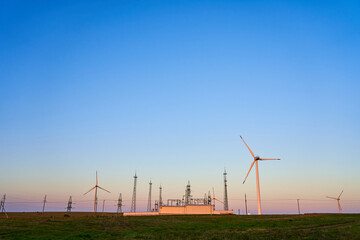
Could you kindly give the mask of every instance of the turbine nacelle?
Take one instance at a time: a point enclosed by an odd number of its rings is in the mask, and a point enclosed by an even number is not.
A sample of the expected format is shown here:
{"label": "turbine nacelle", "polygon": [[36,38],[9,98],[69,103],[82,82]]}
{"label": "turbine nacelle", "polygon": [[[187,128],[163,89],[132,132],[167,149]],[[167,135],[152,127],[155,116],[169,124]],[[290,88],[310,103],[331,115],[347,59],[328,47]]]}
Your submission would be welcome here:
{"label": "turbine nacelle", "polygon": [[262,159],[258,156],[255,156],[254,158],[255,162],[256,160],[260,160]]}

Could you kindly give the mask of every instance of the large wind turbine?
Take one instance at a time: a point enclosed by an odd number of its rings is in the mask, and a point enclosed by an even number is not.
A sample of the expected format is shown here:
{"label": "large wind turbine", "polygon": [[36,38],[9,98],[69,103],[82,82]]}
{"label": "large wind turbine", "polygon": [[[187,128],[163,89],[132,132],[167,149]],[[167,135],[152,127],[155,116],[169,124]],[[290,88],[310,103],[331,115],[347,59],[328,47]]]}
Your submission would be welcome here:
{"label": "large wind turbine", "polygon": [[250,152],[254,159],[246,176],[243,182],[243,184],[244,184],[254,164],[256,165],[256,176],[257,190],[257,194],[258,210],[258,214],[261,215],[261,204],[260,193],[259,180],[258,165],[258,161],[269,160],[281,160],[279,159],[261,158],[259,156],[255,156],[251,149],[249,147],[241,136],[240,137],[243,141],[246,146]]}
{"label": "large wind turbine", "polygon": [[328,197],[328,196],[326,197],[332,199],[337,200],[338,204],[339,212],[340,215],[341,213],[340,198],[341,194],[342,196],[343,191],[342,189],[342,191],[338,197],[339,198],[332,197]]}
{"label": "large wind turbine", "polygon": [[95,189],[95,193],[94,202],[93,211],[94,213],[97,212],[97,190],[98,188],[107,192],[109,193],[111,192],[107,190],[98,186],[98,175],[96,170],[96,185],[88,191],[85,193],[83,194],[85,195],[94,189]]}

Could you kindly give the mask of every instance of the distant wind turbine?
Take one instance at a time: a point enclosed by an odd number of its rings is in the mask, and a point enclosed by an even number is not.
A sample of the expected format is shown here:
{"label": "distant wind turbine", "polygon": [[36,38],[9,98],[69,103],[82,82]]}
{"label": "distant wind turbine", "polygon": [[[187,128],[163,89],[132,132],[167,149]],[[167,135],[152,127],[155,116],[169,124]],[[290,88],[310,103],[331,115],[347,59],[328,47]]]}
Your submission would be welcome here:
{"label": "distant wind turbine", "polygon": [[98,175],[96,170],[96,185],[88,191],[85,193],[83,194],[85,195],[94,189],[95,189],[95,193],[94,202],[93,211],[94,213],[97,212],[97,190],[98,188],[107,192],[109,193],[111,192],[99,186],[98,185]]}
{"label": "distant wind turbine", "polygon": [[246,176],[243,182],[243,184],[244,184],[254,164],[256,165],[256,176],[257,190],[257,194],[258,210],[258,214],[261,215],[261,206],[260,191],[259,180],[258,165],[258,161],[269,160],[281,160],[279,159],[261,158],[259,156],[255,156],[251,149],[249,147],[241,136],[240,137],[250,152],[254,159]]}
{"label": "distant wind turbine", "polygon": [[342,211],[340,204],[340,196],[342,195],[343,191],[342,189],[342,191],[338,197],[337,198],[333,197],[328,197],[328,196],[326,197],[332,199],[337,200],[339,212],[340,215],[341,213],[341,209]]}

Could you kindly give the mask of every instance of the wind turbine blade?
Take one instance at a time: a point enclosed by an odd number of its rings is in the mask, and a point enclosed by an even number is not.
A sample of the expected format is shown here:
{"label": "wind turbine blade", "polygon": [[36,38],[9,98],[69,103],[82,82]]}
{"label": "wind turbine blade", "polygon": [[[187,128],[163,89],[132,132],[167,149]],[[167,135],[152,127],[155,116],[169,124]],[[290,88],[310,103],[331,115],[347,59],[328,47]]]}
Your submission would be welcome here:
{"label": "wind turbine blade", "polygon": [[96,187],[91,188],[90,190],[83,194],[84,195],[85,195],[94,189]]}
{"label": "wind turbine blade", "polygon": [[250,167],[250,168],[243,182],[243,184],[244,184],[253,166],[256,160],[254,160]]}
{"label": "wind turbine blade", "polygon": [[100,186],[97,187],[109,193],[111,193],[111,192],[105,189],[100,187]]}
{"label": "wind turbine blade", "polygon": [[241,135],[240,138],[241,138],[248,149],[253,157],[255,158],[255,156],[251,149],[249,147],[246,143],[242,137]]}
{"label": "wind turbine blade", "polygon": [[263,158],[259,159],[262,160],[279,160],[281,159],[277,159]]}
{"label": "wind turbine blade", "polygon": [[344,190],[343,189],[338,198],[340,198],[340,197],[342,194]]}
{"label": "wind turbine blade", "polygon": [[96,170],[96,185],[98,185],[98,174]]}
{"label": "wind turbine blade", "polygon": [[333,199],[337,200],[337,198],[333,197],[328,197],[327,195],[327,198]]}

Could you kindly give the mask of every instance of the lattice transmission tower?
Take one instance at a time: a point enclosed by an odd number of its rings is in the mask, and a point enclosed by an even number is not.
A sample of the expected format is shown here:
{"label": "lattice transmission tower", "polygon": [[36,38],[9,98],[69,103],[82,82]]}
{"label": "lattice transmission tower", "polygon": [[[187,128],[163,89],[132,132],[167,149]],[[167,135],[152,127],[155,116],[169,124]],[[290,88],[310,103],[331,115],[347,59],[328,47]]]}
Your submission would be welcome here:
{"label": "lattice transmission tower", "polygon": [[190,181],[188,181],[188,185],[186,186],[185,195],[185,203],[183,204],[188,205],[189,205],[191,200],[191,190]]}
{"label": "lattice transmission tower", "polygon": [[152,184],[151,180],[150,179],[149,186],[149,193],[148,198],[147,211],[150,212],[152,211],[151,206],[151,198]]}
{"label": "lattice transmission tower", "polygon": [[72,196],[70,196],[68,201],[67,208],[67,212],[70,213],[72,208]]}
{"label": "lattice transmission tower", "polygon": [[118,199],[117,208],[117,213],[122,213],[122,205],[123,207],[122,202],[122,195],[121,192]]}
{"label": "lattice transmission tower", "polygon": [[227,185],[227,180],[226,176],[227,174],[225,169],[224,172],[224,210],[228,210],[228,200]]}
{"label": "lattice transmission tower", "polygon": [[6,194],[4,194],[2,199],[0,203],[0,207],[1,213],[4,213],[6,218],[8,218],[8,216],[6,212],[5,207]]}
{"label": "lattice transmission tower", "polygon": [[131,209],[130,211],[132,212],[136,212],[136,192],[137,176],[135,172],[134,181],[134,185],[132,198]]}
{"label": "lattice transmission tower", "polygon": [[163,205],[162,198],[162,187],[160,184],[159,191],[159,207]]}

